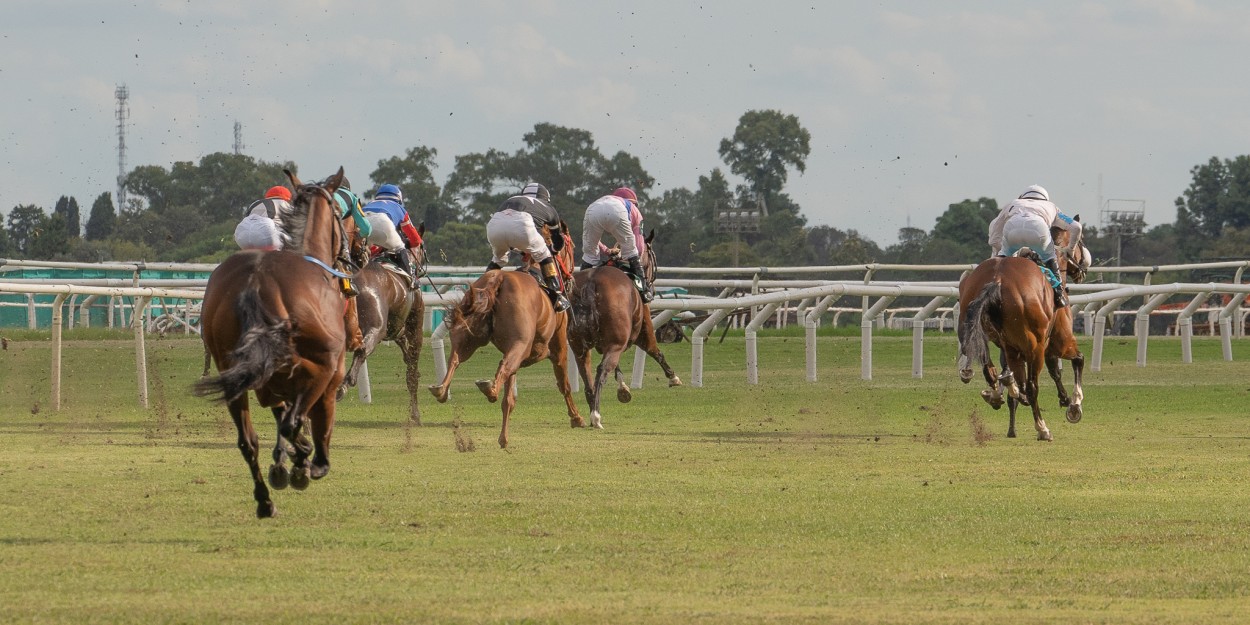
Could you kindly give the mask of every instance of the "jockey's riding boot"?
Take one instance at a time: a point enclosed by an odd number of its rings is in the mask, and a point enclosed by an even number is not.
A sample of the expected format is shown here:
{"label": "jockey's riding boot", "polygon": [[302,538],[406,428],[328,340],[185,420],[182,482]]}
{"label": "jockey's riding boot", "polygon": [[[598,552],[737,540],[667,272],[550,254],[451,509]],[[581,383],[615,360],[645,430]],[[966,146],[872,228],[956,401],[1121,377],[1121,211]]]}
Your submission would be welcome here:
{"label": "jockey's riding boot", "polygon": [[559,313],[568,310],[571,306],[570,302],[562,292],[560,283],[554,259],[549,257],[540,263],[544,280],[550,295],[555,312]]}
{"label": "jockey's riding boot", "polygon": [[392,252],[392,256],[397,262],[400,268],[415,282],[416,276],[410,255],[406,248],[400,248]]}
{"label": "jockey's riding boot", "polygon": [[644,303],[650,303],[653,299],[653,295],[642,268],[639,257],[635,256],[628,260],[629,266],[629,270],[632,275],[634,283],[641,296]]}
{"label": "jockey's riding boot", "polygon": [[346,308],[344,318],[347,342],[346,346],[348,351],[354,352],[362,347],[363,343],[363,336],[359,325],[358,310],[355,299],[350,299]]}
{"label": "jockey's riding boot", "polygon": [[502,266],[496,263],[492,259],[486,267],[486,271],[497,270],[502,269]]}
{"label": "jockey's riding boot", "polygon": [[1053,258],[1048,260],[1044,263],[1046,268],[1054,274],[1056,281],[1052,286],[1054,293],[1054,304],[1056,309],[1062,308],[1067,305],[1064,289],[1060,272],[1056,259]]}
{"label": "jockey's riding boot", "polygon": [[578,270],[581,270],[590,269],[594,267],[594,265],[585,261],[586,260],[582,260]]}

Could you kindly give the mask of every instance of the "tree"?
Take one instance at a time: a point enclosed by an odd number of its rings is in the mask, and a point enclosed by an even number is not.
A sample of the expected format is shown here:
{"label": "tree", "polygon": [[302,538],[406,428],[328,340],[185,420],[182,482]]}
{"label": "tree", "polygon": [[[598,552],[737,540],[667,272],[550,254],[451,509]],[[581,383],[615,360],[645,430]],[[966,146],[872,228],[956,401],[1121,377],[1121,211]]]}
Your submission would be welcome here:
{"label": "tree", "polygon": [[958,203],[948,205],[948,209],[937,219],[924,254],[927,262],[953,263],[974,262],[987,258],[990,250],[987,242],[989,224],[1000,212],[995,200],[987,197],[982,197],[977,200],[966,199]]}
{"label": "tree", "polygon": [[67,256],[70,248],[70,239],[66,219],[66,212],[54,214],[43,219],[43,223],[39,232],[30,242],[28,249],[28,254],[30,258],[45,260],[51,260]]}
{"label": "tree", "polygon": [[466,224],[454,222],[444,224],[437,237],[431,237],[426,246],[429,263],[434,265],[483,266],[491,259],[491,251],[486,237],[485,226],[480,224]]}
{"label": "tree", "polygon": [[1243,155],[1221,161],[1214,156],[1204,165],[1195,166],[1191,171],[1192,180],[1189,186],[1176,201],[1178,242],[1181,246],[1186,259],[1195,259],[1208,242],[1221,236],[1226,226],[1236,229],[1250,227],[1250,156]]}
{"label": "tree", "polygon": [[780,192],[786,182],[788,174],[787,169],[793,167],[801,173],[805,172],[805,161],[810,152],[810,132],[801,126],[796,116],[783,114],[775,110],[751,110],[742,115],[732,138],[722,139],[719,148],[719,154],[732,172],[746,179],[752,192],[763,203],[766,211],[774,195]]}
{"label": "tree", "polygon": [[0,258],[8,258],[12,256],[16,253],[16,249],[9,237],[7,229],[0,228]]}
{"label": "tree", "polygon": [[71,196],[61,196],[58,200],[53,211],[53,215],[61,215],[63,222],[63,229],[69,239],[75,239],[79,237],[81,232],[80,225],[80,211],[76,199]]}
{"label": "tree", "polygon": [[[412,214],[414,222],[426,221],[430,222],[439,221],[427,219],[426,214],[432,206],[437,214],[441,191],[433,176],[433,171],[436,167],[437,149],[421,146],[407,149],[403,157],[394,157],[378,161],[377,168],[369,175],[375,186],[388,183],[397,185],[403,190],[406,206]],[[427,222],[427,227],[434,228]]]}
{"label": "tree", "polygon": [[35,240],[41,235],[47,219],[43,209],[35,205],[19,205],[12,209],[7,218],[7,226],[8,236],[16,254],[28,259]]}
{"label": "tree", "polygon": [[111,236],[115,227],[117,218],[110,192],[104,192],[94,200],[85,230],[85,238],[89,240],[102,240]]}

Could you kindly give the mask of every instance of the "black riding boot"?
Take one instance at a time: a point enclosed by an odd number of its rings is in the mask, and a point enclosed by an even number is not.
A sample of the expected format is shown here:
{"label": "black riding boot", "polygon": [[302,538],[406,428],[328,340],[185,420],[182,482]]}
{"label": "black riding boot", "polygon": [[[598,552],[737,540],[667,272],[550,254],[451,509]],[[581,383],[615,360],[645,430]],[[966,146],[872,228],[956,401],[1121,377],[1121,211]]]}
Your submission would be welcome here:
{"label": "black riding boot", "polygon": [[407,275],[415,282],[417,278],[415,272],[409,252],[405,247],[391,252],[391,256],[395,259],[399,267],[404,270]]}
{"label": "black riding boot", "polygon": [[567,310],[572,306],[566,296],[561,291],[560,284],[554,259],[549,257],[540,263],[545,284],[546,283],[555,312],[559,313]]}
{"label": "black riding boot", "polygon": [[501,265],[497,264],[493,260],[488,263],[485,271],[497,270],[502,269]]}
{"label": "black riding boot", "polygon": [[1058,285],[1053,287],[1054,293],[1054,300],[1055,308],[1058,309],[1068,305],[1064,292],[1064,287],[1062,283],[1062,277],[1058,267],[1057,260],[1053,258],[1045,262],[1045,267],[1051,271],[1055,275]]}
{"label": "black riding boot", "polygon": [[648,284],[639,259],[638,257],[633,257],[629,259],[629,266],[635,285],[639,292],[644,303],[650,303],[654,297]]}
{"label": "black riding boot", "polygon": [[582,260],[580,266],[579,265],[579,270],[583,270],[590,269],[594,267],[595,266],[590,263],[589,263],[584,260]]}

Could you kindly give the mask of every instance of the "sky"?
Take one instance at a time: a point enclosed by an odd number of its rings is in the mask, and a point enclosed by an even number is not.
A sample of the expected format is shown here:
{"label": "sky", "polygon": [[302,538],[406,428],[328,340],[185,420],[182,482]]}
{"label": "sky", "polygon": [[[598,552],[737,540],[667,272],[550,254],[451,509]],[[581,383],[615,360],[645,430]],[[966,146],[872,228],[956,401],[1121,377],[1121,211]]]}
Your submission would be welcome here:
{"label": "sky", "polygon": [[1201,163],[1250,153],[1250,85],[1242,65],[1250,55],[1250,2],[1197,0],[888,2],[652,0],[617,3],[553,0],[230,0],[196,1],[5,0],[0,29],[0,142],[0,211],[31,203],[50,211],[61,195],[75,196],[85,216],[99,193],[115,191],[119,167],[115,90],[122,84],[129,90],[126,164],[163,166],[234,149],[234,122],[241,123],[243,153],[268,162],[294,161],[305,177],[323,178],[342,166],[359,191],[379,162],[421,145],[437,149],[436,183],[444,184],[458,154],[521,150],[524,134],[543,122],[589,131],[605,157],[626,150],[656,179],[655,197],[669,189],[696,188],[698,178],[719,167],[738,185],[717,151],[746,111],[768,109],[795,116],[812,137],[805,172],[791,171],[785,188],[811,224],[853,230],[885,247],[897,241],[900,227],[930,229],[950,204],[986,196],[1004,205],[1031,184],[1044,185],[1061,209],[1097,226],[1103,209],[1144,210],[1147,227],[1174,222],[1175,204]]}

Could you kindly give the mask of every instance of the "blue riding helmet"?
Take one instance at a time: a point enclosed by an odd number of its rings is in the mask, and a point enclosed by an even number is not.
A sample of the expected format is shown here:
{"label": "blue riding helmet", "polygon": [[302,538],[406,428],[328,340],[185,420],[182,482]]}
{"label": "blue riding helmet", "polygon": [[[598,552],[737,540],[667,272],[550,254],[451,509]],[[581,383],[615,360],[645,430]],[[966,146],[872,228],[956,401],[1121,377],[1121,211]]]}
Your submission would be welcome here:
{"label": "blue riding helmet", "polygon": [[384,184],[379,187],[377,194],[375,195],[375,199],[388,199],[402,204],[404,200],[402,192],[398,186],[393,184]]}

